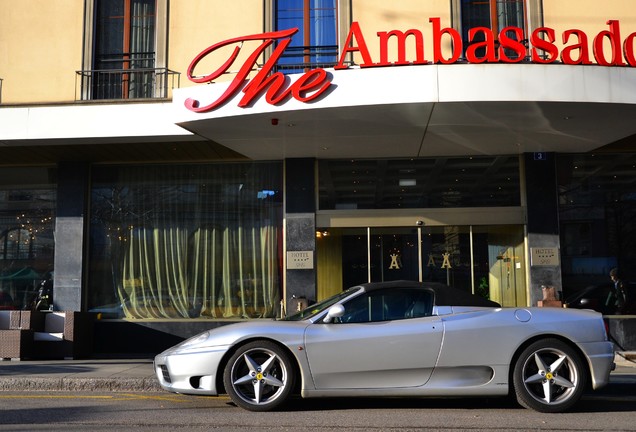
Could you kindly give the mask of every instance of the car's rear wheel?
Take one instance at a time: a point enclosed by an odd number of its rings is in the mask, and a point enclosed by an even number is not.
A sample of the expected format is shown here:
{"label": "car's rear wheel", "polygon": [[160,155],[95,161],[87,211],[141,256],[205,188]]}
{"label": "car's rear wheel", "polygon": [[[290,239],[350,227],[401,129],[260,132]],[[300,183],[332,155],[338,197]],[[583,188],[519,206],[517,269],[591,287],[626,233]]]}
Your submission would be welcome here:
{"label": "car's rear wheel", "polygon": [[285,350],[274,343],[267,341],[255,341],[240,347],[230,358],[224,370],[224,384],[227,392],[235,404],[250,411],[269,411],[277,408],[287,400],[291,393],[294,386],[295,374],[289,356]]}
{"label": "car's rear wheel", "polygon": [[524,407],[541,412],[552,413],[565,411],[572,407],[582,396],[588,381],[586,369],[579,354],[567,344],[559,340],[551,338],[537,341],[526,348],[519,357],[514,367],[513,382],[517,400]]}

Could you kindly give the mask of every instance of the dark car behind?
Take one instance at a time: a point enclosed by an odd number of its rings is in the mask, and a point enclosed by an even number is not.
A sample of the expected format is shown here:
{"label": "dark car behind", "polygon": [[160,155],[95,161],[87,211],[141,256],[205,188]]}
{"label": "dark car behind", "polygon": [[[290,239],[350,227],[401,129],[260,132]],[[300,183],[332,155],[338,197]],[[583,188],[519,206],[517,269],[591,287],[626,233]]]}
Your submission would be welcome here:
{"label": "dark car behind", "polygon": [[615,305],[615,296],[612,283],[605,283],[607,284],[592,285],[570,294],[566,297],[565,303],[568,307],[580,309],[591,309],[603,313],[604,315],[625,314],[636,314],[636,283],[630,283],[626,284],[626,303],[620,312]]}

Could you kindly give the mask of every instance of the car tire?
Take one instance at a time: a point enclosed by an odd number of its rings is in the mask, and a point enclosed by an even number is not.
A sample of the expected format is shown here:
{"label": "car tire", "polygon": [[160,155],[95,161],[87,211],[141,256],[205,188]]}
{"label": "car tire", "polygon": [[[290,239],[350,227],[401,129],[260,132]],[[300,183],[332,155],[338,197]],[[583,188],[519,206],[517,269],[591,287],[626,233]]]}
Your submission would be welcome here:
{"label": "car tire", "polygon": [[226,391],[234,403],[238,406],[251,411],[269,411],[279,408],[289,397],[294,387],[295,377],[295,372],[287,352],[275,343],[268,341],[255,341],[239,347],[229,359],[224,370],[224,383]]}
{"label": "car tire", "polygon": [[522,352],[514,366],[513,383],[517,400],[522,406],[539,412],[550,413],[562,412],[571,408],[581,397],[587,386],[588,374],[580,355],[572,347],[557,339],[549,338],[532,343]]}

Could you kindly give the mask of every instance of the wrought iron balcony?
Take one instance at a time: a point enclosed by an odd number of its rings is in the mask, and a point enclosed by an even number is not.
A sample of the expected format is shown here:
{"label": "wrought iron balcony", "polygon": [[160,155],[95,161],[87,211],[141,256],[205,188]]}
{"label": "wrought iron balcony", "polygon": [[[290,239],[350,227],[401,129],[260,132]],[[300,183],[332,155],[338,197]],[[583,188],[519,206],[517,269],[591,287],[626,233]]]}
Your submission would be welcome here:
{"label": "wrought iron balcony", "polygon": [[131,68],[126,69],[83,70],[76,72],[76,92],[75,99],[84,101],[89,100],[152,99],[168,98],[169,90],[180,87],[180,73],[166,68]]}
{"label": "wrought iron balcony", "polygon": [[317,68],[330,68],[337,64],[338,60],[338,47],[335,45],[331,46],[296,46],[288,47],[284,54],[283,53],[274,68],[275,71],[279,71],[286,74],[297,73]]}

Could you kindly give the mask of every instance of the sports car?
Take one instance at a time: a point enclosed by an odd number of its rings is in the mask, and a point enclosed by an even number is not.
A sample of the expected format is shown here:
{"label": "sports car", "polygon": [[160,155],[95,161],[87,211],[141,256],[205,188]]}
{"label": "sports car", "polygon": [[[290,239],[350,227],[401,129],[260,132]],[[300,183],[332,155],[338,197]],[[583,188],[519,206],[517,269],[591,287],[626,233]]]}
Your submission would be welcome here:
{"label": "sports car", "polygon": [[358,285],[281,320],[255,320],[227,325],[201,333],[157,355],[154,361],[156,374],[162,387],[171,392],[199,395],[216,395],[226,392],[236,405],[251,411],[279,410],[291,396],[297,394],[305,398],[320,397],[457,397],[514,395],[521,405],[540,412],[560,412],[570,409],[589,387],[597,389],[607,384],[614,365],[613,345],[608,339],[602,315],[593,311],[556,308],[501,308],[498,304],[445,285],[402,281]]}

